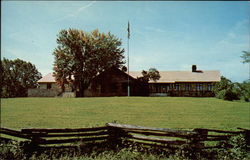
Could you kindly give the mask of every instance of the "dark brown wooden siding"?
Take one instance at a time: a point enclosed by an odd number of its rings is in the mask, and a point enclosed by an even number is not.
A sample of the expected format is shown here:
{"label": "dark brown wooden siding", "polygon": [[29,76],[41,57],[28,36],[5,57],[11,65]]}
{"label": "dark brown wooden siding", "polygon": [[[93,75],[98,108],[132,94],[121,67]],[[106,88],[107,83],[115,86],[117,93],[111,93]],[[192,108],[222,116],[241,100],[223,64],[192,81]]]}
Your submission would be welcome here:
{"label": "dark brown wooden siding", "polygon": [[[93,80],[90,91],[93,97],[94,96],[127,96],[128,92],[128,74],[127,74],[116,68],[112,68],[102,73]],[[148,85],[137,80],[130,76],[129,77],[130,95],[133,96],[147,96],[148,94]]]}
{"label": "dark brown wooden siding", "polygon": [[210,82],[180,82],[176,83],[150,83],[149,86],[149,92],[151,95],[158,94],[164,94],[168,96],[183,96],[202,97],[210,97],[214,96],[212,90],[214,86],[214,83]]}

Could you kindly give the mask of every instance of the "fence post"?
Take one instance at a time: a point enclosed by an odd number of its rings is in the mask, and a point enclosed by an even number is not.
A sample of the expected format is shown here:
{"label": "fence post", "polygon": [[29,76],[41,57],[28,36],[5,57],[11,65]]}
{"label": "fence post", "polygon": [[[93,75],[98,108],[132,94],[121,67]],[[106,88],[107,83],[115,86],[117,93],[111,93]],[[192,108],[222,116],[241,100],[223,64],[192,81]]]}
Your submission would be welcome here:
{"label": "fence post", "polygon": [[116,150],[123,146],[123,142],[122,138],[126,137],[126,133],[127,135],[126,131],[125,131],[121,128],[115,126],[111,126],[113,125],[108,123],[106,124],[108,128],[108,144],[111,149]]}
{"label": "fence post", "polygon": [[28,135],[30,141],[25,141],[27,142],[22,143],[22,148],[23,146],[24,150],[30,153],[31,153],[40,149],[39,143],[43,141],[44,140],[37,135],[33,133],[31,132],[33,131],[29,131],[21,130],[21,133]]}
{"label": "fence post", "polygon": [[249,146],[250,146],[250,130],[245,130],[245,137],[246,145]]}
{"label": "fence post", "polygon": [[121,146],[122,142],[121,143],[121,138],[119,134],[119,128],[114,127],[110,126],[108,126],[108,143],[109,147],[113,150],[115,150]]}
{"label": "fence post", "polygon": [[205,145],[204,146],[204,142],[201,142],[206,139],[208,134],[208,130],[206,129],[201,129],[197,128],[192,131],[196,132],[196,134],[194,134],[191,142],[191,147],[192,151],[191,156],[192,159],[197,159],[200,155],[202,149]]}
{"label": "fence post", "polygon": [[192,130],[198,134],[194,137],[194,143],[196,144],[195,148],[200,148],[204,147],[204,142],[200,142],[202,141],[206,139],[207,139],[208,131],[209,130],[205,129],[195,128],[197,129]]}
{"label": "fence post", "polygon": [[21,146],[24,151],[24,152],[29,156],[27,157],[32,156],[33,153],[40,150],[41,149],[38,144],[37,141],[37,139],[33,137],[31,137],[30,141],[25,141],[20,143]]}

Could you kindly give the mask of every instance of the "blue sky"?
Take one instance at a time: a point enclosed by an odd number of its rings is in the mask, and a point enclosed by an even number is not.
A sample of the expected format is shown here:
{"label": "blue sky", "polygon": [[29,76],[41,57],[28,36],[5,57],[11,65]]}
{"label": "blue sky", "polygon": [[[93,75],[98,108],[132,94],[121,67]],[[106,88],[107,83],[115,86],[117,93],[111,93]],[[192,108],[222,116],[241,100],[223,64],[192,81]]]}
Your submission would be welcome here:
{"label": "blue sky", "polygon": [[153,66],[159,70],[191,70],[191,65],[196,64],[200,70],[220,70],[221,74],[234,81],[240,82],[249,78],[248,64],[241,63],[242,59],[240,58],[243,50],[249,51],[249,31],[250,23],[249,12],[250,2],[196,2],[192,1],[186,2],[160,1],[162,2],[142,1],[119,2],[111,1],[110,2],[104,1],[76,1],[72,2],[66,1],[41,1],[37,2],[33,1],[1,1],[2,5],[1,30],[1,57],[12,59],[19,58],[33,63],[43,75],[52,72],[54,58],[52,54],[57,45],[56,42],[57,35],[61,29],[67,29],[71,28],[80,29],[88,32],[98,28],[100,32],[110,32],[123,40],[123,46],[127,51],[127,24],[129,19],[131,32],[130,47],[130,70],[139,71],[148,69]]}

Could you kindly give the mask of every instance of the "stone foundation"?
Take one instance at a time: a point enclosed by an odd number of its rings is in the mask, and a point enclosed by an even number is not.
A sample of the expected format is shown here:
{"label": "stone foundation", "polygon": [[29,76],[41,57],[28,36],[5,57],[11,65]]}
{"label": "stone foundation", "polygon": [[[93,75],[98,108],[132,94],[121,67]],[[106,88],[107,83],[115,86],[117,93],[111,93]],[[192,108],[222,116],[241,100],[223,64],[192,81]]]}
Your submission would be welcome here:
{"label": "stone foundation", "polygon": [[57,89],[42,89],[38,88],[36,89],[28,89],[28,97],[54,97],[59,96],[57,95],[61,92]]}

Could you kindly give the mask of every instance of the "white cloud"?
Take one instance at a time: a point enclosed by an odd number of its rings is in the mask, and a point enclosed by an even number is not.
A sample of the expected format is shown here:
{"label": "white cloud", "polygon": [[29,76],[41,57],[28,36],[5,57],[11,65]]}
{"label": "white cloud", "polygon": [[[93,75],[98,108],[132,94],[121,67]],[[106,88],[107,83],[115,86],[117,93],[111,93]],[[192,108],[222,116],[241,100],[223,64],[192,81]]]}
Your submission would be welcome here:
{"label": "white cloud", "polygon": [[81,7],[76,10],[75,10],[61,18],[56,19],[54,22],[59,22],[66,19],[76,17],[83,11],[90,7],[95,3],[97,2],[95,1],[91,1],[91,2],[86,5],[85,5]]}

